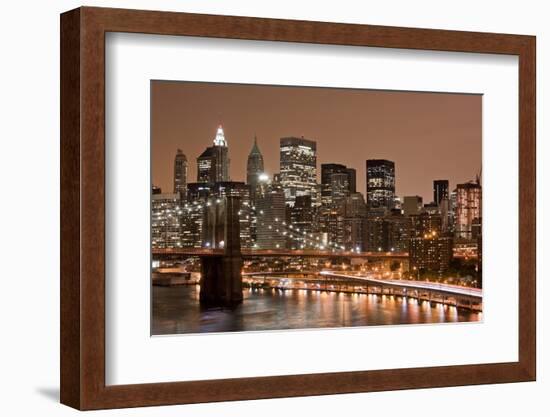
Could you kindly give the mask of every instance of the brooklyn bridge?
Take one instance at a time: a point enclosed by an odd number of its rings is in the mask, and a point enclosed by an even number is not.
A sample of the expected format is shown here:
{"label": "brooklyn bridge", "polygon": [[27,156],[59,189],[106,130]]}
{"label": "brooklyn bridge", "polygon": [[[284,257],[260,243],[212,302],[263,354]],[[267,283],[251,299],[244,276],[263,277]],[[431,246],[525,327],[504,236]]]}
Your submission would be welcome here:
{"label": "brooklyn bridge", "polygon": [[430,300],[437,299],[444,303],[449,299],[454,300],[454,305],[470,306],[482,304],[482,293],[481,289],[448,284],[408,280],[379,279],[368,275],[338,273],[338,271],[285,272],[279,273],[265,272],[243,273],[243,260],[247,259],[276,257],[281,258],[299,257],[304,258],[357,259],[380,260],[407,260],[409,255],[405,252],[366,252],[337,249],[320,250],[316,249],[242,249],[240,242],[240,230],[238,213],[240,206],[240,197],[228,196],[223,199],[223,203],[207,206],[203,218],[203,238],[210,243],[208,248],[153,248],[152,253],[153,260],[162,261],[175,261],[195,257],[201,260],[200,303],[206,306],[235,306],[243,302],[243,278],[268,277],[273,280],[281,279],[320,284],[330,284],[360,286],[375,288],[382,294],[387,293]]}

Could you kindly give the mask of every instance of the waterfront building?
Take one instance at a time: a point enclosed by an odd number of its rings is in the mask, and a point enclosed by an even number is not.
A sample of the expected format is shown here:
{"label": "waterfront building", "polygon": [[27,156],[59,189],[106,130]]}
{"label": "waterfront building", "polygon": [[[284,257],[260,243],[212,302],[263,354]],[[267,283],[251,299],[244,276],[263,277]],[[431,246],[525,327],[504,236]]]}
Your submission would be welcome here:
{"label": "waterfront building", "polygon": [[182,231],[182,208],[179,194],[170,193],[164,194],[153,194],[151,202],[151,243],[153,248],[175,248],[182,247],[181,233]]}
{"label": "waterfront building", "polygon": [[395,165],[393,161],[381,159],[371,159],[366,161],[367,203],[368,207],[371,208],[385,207],[389,209],[393,208],[395,193]]}
{"label": "waterfront building", "polygon": [[449,181],[447,180],[434,180],[433,183],[433,201],[436,205],[440,204],[442,200],[450,198],[449,197]]}
{"label": "waterfront building", "polygon": [[197,159],[197,182],[208,182],[213,183],[218,182],[229,181],[229,167],[230,161],[228,155],[228,146],[222,126],[220,125],[217,130],[216,135],[213,142],[213,146],[208,147]]}
{"label": "waterfront building", "polygon": [[470,183],[457,184],[456,195],[455,233],[456,239],[473,239],[472,230],[472,226],[475,220],[481,218],[482,214],[482,191],[480,183],[468,182]]}
{"label": "waterfront building", "polygon": [[254,202],[260,185],[260,176],[264,175],[264,162],[263,157],[259,149],[256,136],[255,135],[253,145],[251,150],[248,156],[247,163],[247,183],[250,189],[250,198],[252,202]]}
{"label": "waterfront building", "polygon": [[293,206],[297,196],[306,195],[310,195],[315,206],[319,197],[317,194],[318,190],[317,183],[317,169],[316,142],[308,139],[295,137],[286,137],[280,139],[280,181],[285,197],[286,204]]}
{"label": "waterfront building", "polygon": [[181,149],[177,149],[177,150],[174,162],[173,192],[174,193],[179,195],[182,200],[186,200],[187,188],[187,180],[188,164],[187,159],[185,155]]}
{"label": "waterfront building", "polygon": [[449,269],[450,264],[453,254],[452,248],[453,242],[452,237],[440,236],[435,232],[433,232],[419,237],[415,237],[410,240],[409,260],[410,264],[410,268],[414,271],[422,272],[427,271],[442,273]]}
{"label": "waterfront building", "polygon": [[405,216],[417,215],[422,211],[423,201],[422,197],[418,196],[405,196],[403,200],[402,209]]}

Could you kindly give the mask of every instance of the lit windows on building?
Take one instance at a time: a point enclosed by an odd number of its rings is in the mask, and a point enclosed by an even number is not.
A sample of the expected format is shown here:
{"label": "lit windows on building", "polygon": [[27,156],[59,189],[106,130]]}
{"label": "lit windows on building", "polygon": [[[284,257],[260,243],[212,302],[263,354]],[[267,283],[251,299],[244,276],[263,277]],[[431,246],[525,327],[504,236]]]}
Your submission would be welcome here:
{"label": "lit windows on building", "polygon": [[151,240],[153,248],[175,248],[182,247],[183,243],[181,238],[183,209],[182,208],[179,194],[153,194],[151,204]]}
{"label": "lit windows on building", "polygon": [[368,207],[371,208],[385,207],[389,209],[393,208],[395,196],[395,165],[393,161],[378,159],[371,159],[366,161],[367,203]]}
{"label": "lit windows on building", "polygon": [[482,192],[481,185],[477,183],[469,182],[471,183],[457,184],[456,195],[455,233],[456,239],[475,239],[473,232],[473,226],[482,216]]}
{"label": "lit windows on building", "polygon": [[304,138],[290,137],[280,138],[280,181],[284,192],[286,204],[293,206],[297,196],[310,195],[314,205],[318,205],[319,201],[317,182],[317,169],[316,142]]}
{"label": "lit windows on building", "polygon": [[197,159],[197,182],[208,182],[212,183],[226,181],[230,181],[229,172],[229,167],[230,161],[228,155],[228,148],[222,126],[219,126],[212,146],[208,147]]}
{"label": "lit windows on building", "polygon": [[187,188],[187,176],[188,166],[187,159],[185,155],[180,148],[178,149],[175,158],[174,163],[173,192],[179,195],[182,200],[185,200],[186,196]]}
{"label": "lit windows on building", "polygon": [[425,271],[429,271],[441,273],[448,270],[453,254],[453,241],[451,237],[439,236],[436,231],[419,237],[415,237],[410,240],[409,259],[411,269],[421,272]]}

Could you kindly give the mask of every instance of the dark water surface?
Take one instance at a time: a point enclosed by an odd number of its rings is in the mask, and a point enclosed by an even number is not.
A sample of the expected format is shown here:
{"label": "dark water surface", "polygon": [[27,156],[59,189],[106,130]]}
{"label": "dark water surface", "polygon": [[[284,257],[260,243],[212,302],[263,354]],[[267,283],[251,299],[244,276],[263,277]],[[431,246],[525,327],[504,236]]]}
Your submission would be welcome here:
{"label": "dark water surface", "polygon": [[152,335],[192,333],[317,328],[432,323],[479,321],[482,317],[480,313],[425,301],[419,303],[416,299],[385,295],[372,295],[300,290],[256,289],[244,289],[244,302],[235,309],[201,309],[198,299],[199,286],[152,287]]}

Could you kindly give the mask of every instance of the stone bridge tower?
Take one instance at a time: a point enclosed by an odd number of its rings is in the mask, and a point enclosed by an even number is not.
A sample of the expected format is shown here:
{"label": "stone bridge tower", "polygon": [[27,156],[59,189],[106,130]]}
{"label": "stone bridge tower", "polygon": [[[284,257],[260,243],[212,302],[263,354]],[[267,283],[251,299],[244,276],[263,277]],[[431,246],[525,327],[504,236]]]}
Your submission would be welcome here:
{"label": "stone bridge tower", "polygon": [[221,255],[202,257],[202,265],[200,289],[200,303],[207,307],[234,307],[242,302],[243,298],[242,289],[242,280],[241,271],[243,262],[241,253],[239,212],[240,208],[240,197],[234,196],[228,196],[223,198],[211,201],[205,208],[203,223],[203,242],[214,250],[224,250]]}

